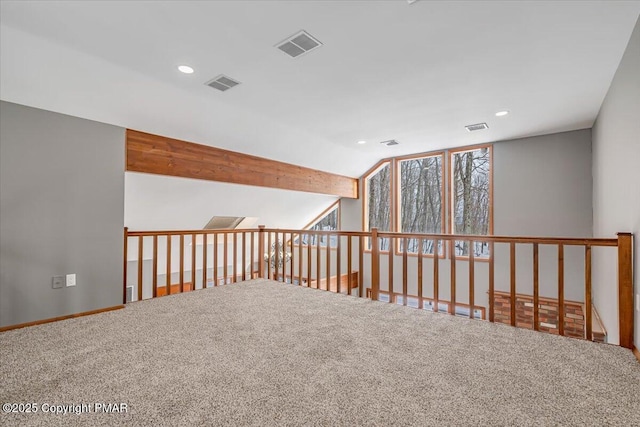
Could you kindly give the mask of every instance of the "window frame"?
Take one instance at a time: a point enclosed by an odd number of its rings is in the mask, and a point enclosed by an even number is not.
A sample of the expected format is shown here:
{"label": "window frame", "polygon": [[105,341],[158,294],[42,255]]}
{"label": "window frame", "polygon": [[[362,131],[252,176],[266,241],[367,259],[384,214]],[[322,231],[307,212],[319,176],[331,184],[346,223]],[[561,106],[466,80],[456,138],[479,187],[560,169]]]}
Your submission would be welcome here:
{"label": "window frame", "polygon": [[[370,231],[369,224],[369,210],[368,185],[367,183],[370,177],[376,174],[382,169],[388,165],[390,169],[389,190],[389,215],[390,232],[392,232],[395,227],[394,222],[395,213],[394,198],[394,191],[395,163],[393,158],[388,158],[378,162],[364,174],[361,176],[362,200],[362,219],[363,231]],[[371,253],[369,237],[364,237],[364,253]],[[388,253],[390,250],[382,250],[381,248],[380,253]]]}
{"label": "window frame", "polygon": [[[421,158],[442,155],[442,173],[443,178],[442,187],[443,219],[442,234],[452,235],[454,218],[453,175],[453,155],[485,148],[489,150],[489,220],[488,235],[494,235],[494,199],[493,195],[494,189],[493,175],[494,165],[494,143],[490,142],[447,149],[386,158],[379,161],[360,177],[359,187],[361,188],[362,208],[362,231],[370,231],[368,221],[368,191],[367,180],[387,164],[390,166],[390,224],[391,232],[400,232],[400,203],[401,191],[399,181],[400,161],[416,158]],[[438,259],[450,259],[453,245],[450,240],[443,241],[443,251],[438,255]],[[489,262],[494,254],[490,252],[488,257],[474,257],[475,262]],[[369,237],[365,239],[364,253],[371,253],[369,246]],[[394,250],[394,255],[402,255],[397,241]],[[469,260],[469,255],[455,255],[455,259]],[[434,257],[434,255],[422,253],[422,258]],[[415,253],[407,252],[407,256],[419,256]],[[387,254],[389,250],[379,250],[380,253]]]}
{"label": "window frame", "polygon": [[[453,163],[454,155],[478,150],[483,148],[487,148],[489,153],[489,177],[488,181],[489,185],[488,194],[488,219],[489,223],[487,236],[494,235],[494,207],[493,190],[494,186],[493,179],[494,162],[493,155],[493,143],[479,144],[451,149],[447,150],[448,154],[448,209],[448,234],[454,234],[455,226],[455,217],[454,213],[455,209],[454,182],[454,174]],[[474,256],[474,261],[479,262],[489,262],[494,254],[490,251],[487,257]],[[469,255],[456,255],[450,246],[448,253],[449,257],[454,254],[455,259],[465,260],[469,260]],[[453,247],[455,241],[450,241],[450,245]]]}
{"label": "window frame", "polygon": [[[337,211],[337,231],[341,231],[341,199],[338,199],[327,208],[318,215],[311,221],[305,225],[302,229],[305,230],[309,230],[326,216],[333,211]],[[301,243],[299,239],[300,235],[296,233],[293,238],[293,243],[294,247],[302,244],[303,247],[309,246],[307,247],[313,248],[319,246],[316,244],[307,244]],[[335,250],[338,248],[330,246],[330,250]],[[325,247],[327,246],[319,245],[321,247]],[[296,239],[298,239],[298,243],[296,243]]]}
{"label": "window frame", "polygon": [[[441,179],[440,191],[441,197],[441,232],[436,234],[447,234],[447,227],[446,214],[448,205],[446,198],[446,192],[447,180],[445,167],[446,159],[446,152],[445,150],[401,156],[394,159],[396,173],[395,180],[395,202],[394,206],[395,216],[395,231],[402,233],[402,195],[401,176],[402,172],[401,163],[404,161],[434,157],[440,157],[441,161],[440,169]],[[442,251],[438,253],[438,258],[441,259],[447,257],[447,241],[442,241]],[[403,251],[401,249],[399,241],[395,241],[395,255],[402,255]],[[435,254],[427,254],[423,253],[421,257],[428,258],[433,258]],[[417,257],[419,252],[411,252],[407,251],[407,255]]]}

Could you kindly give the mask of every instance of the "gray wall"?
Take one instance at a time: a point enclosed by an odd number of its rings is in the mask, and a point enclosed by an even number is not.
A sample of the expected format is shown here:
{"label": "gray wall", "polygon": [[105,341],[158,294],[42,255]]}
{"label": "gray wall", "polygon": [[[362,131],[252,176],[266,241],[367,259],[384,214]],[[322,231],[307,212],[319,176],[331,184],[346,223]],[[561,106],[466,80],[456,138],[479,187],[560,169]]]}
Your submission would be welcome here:
{"label": "gray wall", "polygon": [[[591,191],[591,130],[581,130],[516,140],[499,142],[493,145],[494,169],[494,234],[528,236],[591,237],[592,230]],[[583,251],[570,248],[565,248],[565,299],[583,301],[583,286],[584,274]],[[557,299],[557,248],[541,246],[540,251],[540,295]],[[517,245],[517,292],[532,294],[532,250],[530,245]],[[508,245],[496,245],[495,260],[495,281],[497,290],[509,291],[509,256]],[[362,228],[362,201],[346,201],[342,200],[342,224],[344,230],[357,230]],[[477,304],[488,306],[488,263],[478,261],[475,267],[475,299]],[[456,299],[463,303],[468,301],[468,262],[458,260],[456,266],[457,280]],[[439,292],[442,299],[449,299],[450,259],[440,261],[440,275]],[[431,280],[433,268],[433,260],[424,260],[425,296],[432,296]],[[409,293],[416,293],[417,260],[412,256],[409,261]],[[402,264],[401,256],[394,259],[394,291],[401,291],[402,282],[401,278]],[[387,290],[388,259],[385,254],[381,259],[381,290]],[[369,283],[370,258],[367,254],[366,258],[365,283]]]}
{"label": "gray wall", "polygon": [[[559,237],[592,237],[592,227],[591,130],[581,130],[501,142],[494,144],[494,231],[495,235]],[[565,298],[576,301],[584,301],[584,248],[566,246],[565,250]],[[557,246],[540,246],[540,290],[542,295],[557,298]],[[533,294],[533,250],[531,245],[518,245],[516,267],[518,292]],[[509,245],[496,245],[496,286],[506,290],[509,285]]]}
{"label": "gray wall", "polygon": [[[10,103],[1,102],[0,110],[0,327],[113,306],[122,303],[124,180],[124,129],[95,122]],[[52,276],[77,273],[77,287],[51,289]]]}
{"label": "gray wall", "polygon": [[[593,128],[593,200],[594,218],[593,231],[595,236],[610,237],[618,232],[631,232],[635,234],[634,253],[634,293],[636,300],[640,299],[640,288],[638,284],[638,273],[640,266],[640,188],[640,21],[636,25],[624,55],[610,87]],[[599,286],[594,287],[594,300],[601,308],[601,315],[610,332],[615,332],[617,338],[617,306],[616,281],[606,281],[607,277],[615,276],[617,270],[615,256],[594,253],[594,277],[598,278]],[[640,349],[640,311],[636,304],[634,313],[635,321],[635,346]]]}

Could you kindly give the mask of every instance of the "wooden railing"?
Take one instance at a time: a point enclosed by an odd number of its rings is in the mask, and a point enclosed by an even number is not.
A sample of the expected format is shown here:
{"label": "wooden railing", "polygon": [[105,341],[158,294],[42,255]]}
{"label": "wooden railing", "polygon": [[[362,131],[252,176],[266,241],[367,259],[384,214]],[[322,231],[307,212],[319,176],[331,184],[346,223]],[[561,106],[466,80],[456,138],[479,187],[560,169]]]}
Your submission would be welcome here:
{"label": "wooden railing", "polygon": [[[126,303],[126,290],[128,282],[135,282],[135,300],[145,299],[145,278],[148,297],[187,291],[259,277],[378,300],[387,295],[390,303],[410,304],[412,297],[417,308],[438,311],[442,303],[449,314],[454,315],[462,307],[466,307],[470,318],[475,318],[475,311],[488,309],[488,322],[495,319],[494,294],[496,287],[495,249],[503,245],[508,247],[508,290],[510,297],[510,324],[518,327],[516,320],[516,248],[529,247],[533,251],[531,256],[533,305],[533,329],[539,330],[540,282],[540,248],[556,247],[557,282],[554,295],[545,295],[558,300],[557,334],[565,335],[565,247],[582,247],[583,253],[584,339],[593,340],[592,297],[592,247],[617,248],[618,269],[617,278],[611,278],[611,283],[617,282],[619,340],[622,347],[631,348],[633,343],[632,268],[632,234],[620,232],[616,238],[559,238],[417,234],[381,232],[374,228],[371,232],[298,230],[292,229],[268,229],[261,225],[258,229],[132,232],[125,229],[125,267],[123,299]],[[488,307],[477,303],[478,265],[487,265]],[[488,250],[487,256],[480,259],[473,249],[475,243],[484,243]],[[468,242],[468,254],[463,257],[456,254],[456,242]],[[459,263],[466,263],[466,283],[462,284],[458,273]],[[441,285],[442,271],[448,269],[448,290]],[[159,283],[159,259],[164,261],[164,279]],[[417,252],[408,252],[408,241],[417,242]],[[145,275],[144,259],[151,262],[151,273]],[[466,301],[457,301],[457,295],[466,289]],[[136,247],[138,256],[129,259],[129,250]],[[135,274],[128,269],[129,262],[137,264]],[[433,253],[423,253],[428,241]],[[401,265],[400,271],[393,271],[396,263]],[[381,269],[387,269],[386,277],[381,277]],[[186,271],[190,272],[189,283],[184,276]],[[401,291],[396,293],[395,284],[401,285]],[[443,292],[448,292],[448,299],[442,298]],[[185,259],[190,269],[185,271]],[[160,246],[165,254],[158,254]],[[191,257],[184,258],[188,250]],[[409,285],[416,290],[409,292]]]}

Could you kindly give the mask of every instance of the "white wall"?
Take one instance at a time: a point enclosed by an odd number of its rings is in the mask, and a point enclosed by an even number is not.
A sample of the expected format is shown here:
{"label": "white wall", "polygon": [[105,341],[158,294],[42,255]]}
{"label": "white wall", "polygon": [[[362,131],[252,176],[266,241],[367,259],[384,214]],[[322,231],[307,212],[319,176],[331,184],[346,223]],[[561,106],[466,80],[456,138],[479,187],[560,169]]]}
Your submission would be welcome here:
{"label": "white wall", "polygon": [[254,186],[132,172],[125,172],[125,207],[124,218],[125,224],[131,231],[152,230],[201,230],[213,216],[257,217],[255,227],[260,224],[273,228],[301,228],[338,199],[334,196]]}
{"label": "white wall", "polygon": [[[634,253],[634,294],[636,299],[640,297],[640,291],[637,278],[640,270],[640,261],[638,255],[640,251],[640,20],[636,25],[624,55],[606,96],[593,128],[593,209],[594,215],[593,232],[596,237],[609,237],[618,232],[631,232],[635,234]],[[599,279],[594,282],[594,300],[598,305],[602,317],[616,343],[618,338],[616,282],[603,279],[616,274],[615,256],[603,256],[599,253],[594,253],[594,277]],[[636,305],[634,313],[635,346],[640,348],[640,312]]]}

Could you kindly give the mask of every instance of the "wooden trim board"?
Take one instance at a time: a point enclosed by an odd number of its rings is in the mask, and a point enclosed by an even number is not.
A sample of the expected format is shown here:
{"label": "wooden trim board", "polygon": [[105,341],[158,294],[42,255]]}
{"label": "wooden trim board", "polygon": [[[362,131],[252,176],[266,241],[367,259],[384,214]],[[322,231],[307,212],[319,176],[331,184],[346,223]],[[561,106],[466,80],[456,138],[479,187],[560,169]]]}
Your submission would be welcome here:
{"label": "wooden trim board", "polygon": [[127,129],[126,134],[126,170],[130,171],[224,182],[324,194],[356,199],[358,198],[358,179],[339,175],[295,165],[199,144],[169,138]]}
{"label": "wooden trim board", "polygon": [[124,305],[116,305],[118,306],[106,307],[106,308],[88,311],[62,316],[35,321],[18,324],[4,327],[0,327],[0,332],[23,328],[43,324],[55,322],[68,319],[74,318],[106,312],[121,309],[125,307]]}
{"label": "wooden trim board", "polygon": [[640,352],[637,347],[633,346],[632,351],[637,360],[640,362]]}

